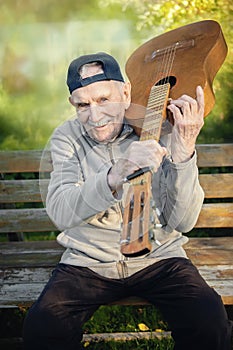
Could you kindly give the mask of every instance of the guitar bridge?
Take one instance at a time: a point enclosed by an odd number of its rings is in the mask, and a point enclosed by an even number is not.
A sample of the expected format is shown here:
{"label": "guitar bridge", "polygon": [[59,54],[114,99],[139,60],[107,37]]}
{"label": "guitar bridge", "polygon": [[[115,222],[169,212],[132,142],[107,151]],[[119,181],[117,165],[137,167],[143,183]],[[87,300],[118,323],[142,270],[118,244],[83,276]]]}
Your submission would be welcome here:
{"label": "guitar bridge", "polygon": [[168,52],[169,52],[180,49],[184,49],[194,47],[195,43],[194,39],[192,39],[188,40],[178,41],[171,45],[160,49],[154,50],[150,55],[146,55],[144,60],[146,63],[151,62],[158,58],[162,56],[162,57]]}

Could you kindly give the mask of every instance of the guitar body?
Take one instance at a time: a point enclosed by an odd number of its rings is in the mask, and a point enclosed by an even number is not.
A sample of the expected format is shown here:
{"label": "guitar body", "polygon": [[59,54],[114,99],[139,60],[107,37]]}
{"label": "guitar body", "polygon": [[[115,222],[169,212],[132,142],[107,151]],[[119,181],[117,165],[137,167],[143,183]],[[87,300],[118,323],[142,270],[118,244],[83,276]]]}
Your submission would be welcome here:
{"label": "guitar body", "polygon": [[[215,99],[212,84],[214,77],[221,66],[227,54],[227,47],[220,26],[217,22],[211,20],[207,20],[184,26],[161,35],[148,41],[134,51],[126,63],[126,73],[132,85],[132,102],[126,114],[128,121],[134,128],[139,136],[142,125],[149,94],[152,87],[162,81],[168,79],[171,85],[170,92],[170,98],[175,99],[185,94],[195,98],[197,85],[201,85],[204,90],[205,100],[205,117],[210,112],[214,105]],[[173,60],[171,63],[169,56],[173,47],[175,51]],[[166,68],[169,64],[169,70]]]}

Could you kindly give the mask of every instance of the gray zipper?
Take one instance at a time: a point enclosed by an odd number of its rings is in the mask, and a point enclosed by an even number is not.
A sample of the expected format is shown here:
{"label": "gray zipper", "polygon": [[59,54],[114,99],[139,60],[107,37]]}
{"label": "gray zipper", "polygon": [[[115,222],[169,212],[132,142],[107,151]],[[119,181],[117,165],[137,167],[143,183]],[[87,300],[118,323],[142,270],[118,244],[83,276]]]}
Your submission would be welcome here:
{"label": "gray zipper", "polygon": [[117,268],[119,276],[119,278],[127,278],[129,274],[128,273],[128,267],[126,262],[124,261],[126,260],[119,260],[117,263]]}

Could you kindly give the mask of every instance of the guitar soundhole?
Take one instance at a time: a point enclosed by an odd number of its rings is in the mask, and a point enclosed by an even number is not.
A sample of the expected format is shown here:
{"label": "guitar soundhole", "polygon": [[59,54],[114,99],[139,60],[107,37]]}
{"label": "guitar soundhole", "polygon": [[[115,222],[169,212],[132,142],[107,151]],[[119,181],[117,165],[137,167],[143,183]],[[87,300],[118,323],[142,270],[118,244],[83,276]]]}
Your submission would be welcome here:
{"label": "guitar soundhole", "polygon": [[158,81],[155,85],[156,86],[160,86],[168,83],[170,84],[170,88],[173,88],[171,87],[175,86],[177,80],[175,76],[168,76]]}

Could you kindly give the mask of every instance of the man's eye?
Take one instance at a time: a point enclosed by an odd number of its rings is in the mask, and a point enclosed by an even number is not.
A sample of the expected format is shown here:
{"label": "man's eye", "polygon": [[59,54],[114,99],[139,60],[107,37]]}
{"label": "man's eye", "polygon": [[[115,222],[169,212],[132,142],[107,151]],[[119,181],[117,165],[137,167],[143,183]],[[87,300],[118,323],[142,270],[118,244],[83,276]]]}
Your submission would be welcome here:
{"label": "man's eye", "polygon": [[77,106],[78,109],[82,110],[83,109],[87,109],[89,106],[89,104],[87,103],[78,103]]}
{"label": "man's eye", "polygon": [[100,99],[100,103],[103,103],[108,101],[109,100],[105,97],[103,97]]}

